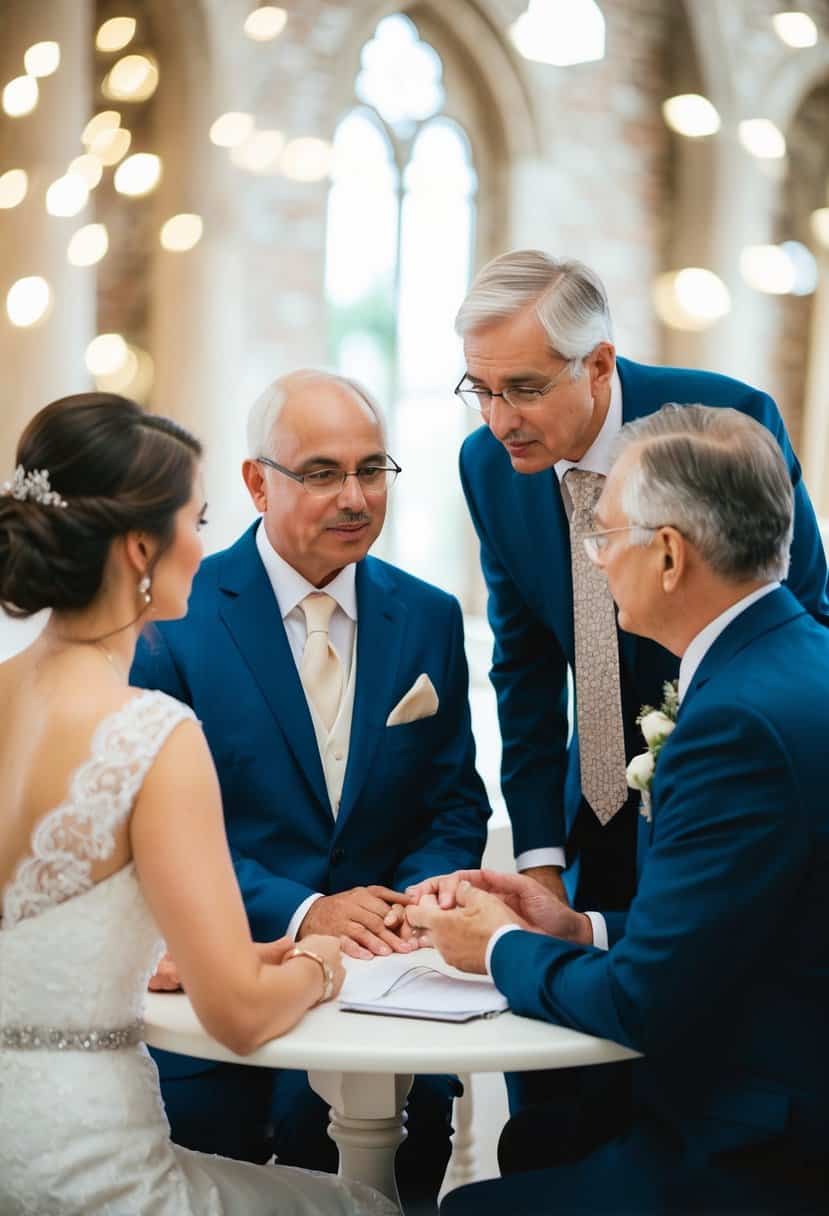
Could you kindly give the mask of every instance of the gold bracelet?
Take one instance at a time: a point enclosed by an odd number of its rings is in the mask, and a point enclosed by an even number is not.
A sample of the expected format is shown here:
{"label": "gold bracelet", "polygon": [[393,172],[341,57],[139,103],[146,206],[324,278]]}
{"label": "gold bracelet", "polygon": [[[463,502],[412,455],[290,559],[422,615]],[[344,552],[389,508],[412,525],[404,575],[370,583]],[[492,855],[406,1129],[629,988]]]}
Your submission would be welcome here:
{"label": "gold bracelet", "polygon": [[284,963],[294,958],[303,957],[309,958],[318,964],[322,970],[323,976],[323,990],[319,999],[315,1004],[325,1002],[332,996],[334,988],[334,973],[330,964],[319,954],[300,944],[296,944],[287,951],[283,958]]}

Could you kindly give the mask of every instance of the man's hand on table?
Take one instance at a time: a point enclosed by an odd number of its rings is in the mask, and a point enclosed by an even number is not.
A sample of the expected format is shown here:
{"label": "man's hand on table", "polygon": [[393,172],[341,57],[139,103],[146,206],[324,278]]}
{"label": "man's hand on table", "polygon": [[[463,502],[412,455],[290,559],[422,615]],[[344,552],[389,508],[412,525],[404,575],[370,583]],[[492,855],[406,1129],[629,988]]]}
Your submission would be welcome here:
{"label": "man's hand on table", "polygon": [[549,892],[563,903],[568,904],[569,902],[561,875],[561,868],[550,865],[546,866],[530,867],[520,872],[523,876],[533,879],[546,888]]}
{"label": "man's hand on table", "polygon": [[421,943],[435,946],[447,962],[463,971],[481,974],[486,973],[486,950],[492,934],[502,926],[517,922],[516,914],[498,898],[481,890],[465,880],[460,880],[454,893],[455,907],[441,908],[434,894],[424,893],[417,904],[412,904],[406,911],[407,920],[419,932]]}
{"label": "man's hand on table", "polygon": [[338,936],[343,952],[354,958],[369,959],[377,955],[389,955],[394,952],[406,953],[417,948],[418,943],[405,916],[406,907],[412,902],[410,896],[382,886],[357,887],[335,895],[321,897],[311,905],[297,933],[297,941],[305,941],[308,934],[328,934]]}
{"label": "man's hand on table", "polygon": [[[588,917],[575,911],[536,880],[524,874],[503,874],[488,870],[474,871],[460,871],[436,877],[409,889],[409,893],[417,902],[407,912],[407,919],[416,928],[421,945],[434,945],[444,954],[442,941],[447,942],[450,950],[457,949],[457,935],[464,930],[478,934],[478,926],[490,926],[490,935],[502,925],[513,922],[526,929],[582,944],[593,944],[592,925]],[[456,928],[451,939],[446,938],[447,928],[436,933],[436,925],[453,923],[440,918],[450,915],[453,909],[461,910],[467,915],[455,917]],[[479,958],[476,944],[470,944],[471,957],[482,965],[468,969],[483,970],[488,936],[483,944],[484,958]],[[450,963],[464,969],[464,964],[444,955]],[[420,908],[428,909],[424,918],[417,915]],[[479,903],[474,900],[477,894],[488,897]],[[494,898],[500,912],[490,901]]]}

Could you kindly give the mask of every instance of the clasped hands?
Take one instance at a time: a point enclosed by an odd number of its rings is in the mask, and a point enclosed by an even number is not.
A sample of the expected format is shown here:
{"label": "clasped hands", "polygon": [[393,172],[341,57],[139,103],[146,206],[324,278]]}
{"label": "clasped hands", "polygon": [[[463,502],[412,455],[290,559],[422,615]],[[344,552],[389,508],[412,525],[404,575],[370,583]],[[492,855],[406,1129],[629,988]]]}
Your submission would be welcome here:
{"label": "clasped hands", "polygon": [[420,945],[434,945],[447,962],[463,971],[485,974],[487,946],[493,934],[504,925],[515,924],[523,929],[583,944],[592,944],[592,926],[588,917],[576,911],[539,881],[521,874],[502,874],[489,870],[467,870],[431,878],[408,889],[407,893],[413,901],[406,909],[406,919],[417,933]]}

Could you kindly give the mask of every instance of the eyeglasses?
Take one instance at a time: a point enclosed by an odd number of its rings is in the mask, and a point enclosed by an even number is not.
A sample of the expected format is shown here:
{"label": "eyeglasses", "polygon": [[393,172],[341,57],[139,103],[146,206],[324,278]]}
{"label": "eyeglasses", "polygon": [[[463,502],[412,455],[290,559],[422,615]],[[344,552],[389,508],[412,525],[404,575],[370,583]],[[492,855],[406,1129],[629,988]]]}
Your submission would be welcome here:
{"label": "eyeglasses", "polygon": [[468,373],[464,373],[453,393],[467,406],[486,416],[490,412],[494,398],[500,397],[516,412],[531,410],[560,382],[566,372],[571,370],[573,361],[569,361],[558,374],[543,387],[536,387],[517,385],[497,394],[485,387],[463,382],[468,381]]}
{"label": "eyeglasses", "polygon": [[334,468],[324,468],[301,474],[295,472],[266,457],[257,457],[257,462],[275,470],[287,477],[301,484],[308,493],[318,496],[325,496],[339,494],[345,485],[348,477],[356,477],[363,493],[375,493],[384,492],[392,486],[402,469],[393,458],[386,454],[386,459],[390,461],[390,465],[367,464],[353,471],[345,471]]}
{"label": "eyeglasses", "polygon": [[609,538],[614,534],[631,531],[635,531],[641,534],[642,540],[646,536],[652,537],[661,527],[673,525],[662,525],[650,527],[639,524],[632,524],[627,526],[597,531],[585,534],[582,539],[585,550],[590,561],[595,564],[600,564],[603,556],[611,543]]}

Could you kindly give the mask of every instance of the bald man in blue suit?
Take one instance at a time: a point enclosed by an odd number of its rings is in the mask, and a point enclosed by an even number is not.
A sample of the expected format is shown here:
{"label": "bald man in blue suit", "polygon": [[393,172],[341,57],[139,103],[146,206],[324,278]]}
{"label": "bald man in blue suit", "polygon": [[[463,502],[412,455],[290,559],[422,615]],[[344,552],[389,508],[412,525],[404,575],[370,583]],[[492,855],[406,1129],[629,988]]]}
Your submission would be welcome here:
{"label": "bald man in blue suit", "polygon": [[[165,691],[195,708],[219,773],[230,847],[253,935],[263,942],[318,932],[336,934],[350,955],[363,958],[415,948],[401,919],[405,887],[448,865],[479,863],[490,809],[475,767],[461,611],[453,597],[368,554],[384,522],[390,484],[399,470],[386,451],[384,426],[373,401],[353,381],[309,370],[279,379],[252,408],[244,476],[254,504],[262,516],[233,546],[205,561],[194,582],[187,619],[161,626],[138,646],[132,683]],[[223,1065],[156,1053],[174,1140],[190,1148],[261,1161],[274,1151],[283,1163],[336,1171],[337,1149],[327,1135],[328,1105],[309,1088],[305,1073]],[[409,1213],[433,1210],[450,1151],[450,1106],[458,1083],[451,1077],[418,1077],[409,1096],[408,1137],[397,1157],[399,1187]],[[329,659],[340,669],[339,709],[329,722],[303,675],[305,648],[316,627],[302,605],[328,600]]]}
{"label": "bald man in blue suit", "polygon": [[[658,752],[642,834],[640,883],[629,912],[609,915],[603,931],[610,949],[596,946],[596,920],[567,907],[530,878],[475,873],[444,880],[443,898],[455,891],[463,911],[439,912],[429,899],[408,913],[414,924],[427,928],[448,960],[473,972],[487,968],[515,1012],[618,1041],[645,1056],[634,1064],[635,1106],[628,1129],[580,1162],[459,1191],[441,1208],[449,1216],[505,1212],[521,1216],[556,1210],[610,1213],[818,1213],[829,1206],[826,1100],[829,1087],[829,763],[826,742],[829,635],[779,581],[787,567],[795,500],[787,464],[767,430],[735,410],[671,406],[623,431],[623,447],[599,502],[589,549],[609,582],[623,628],[659,642],[680,658],[678,718]],[[544,1110],[538,1108],[535,1135],[544,1139]]]}

